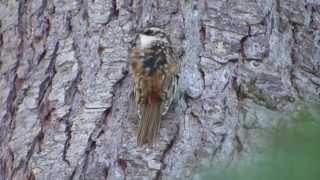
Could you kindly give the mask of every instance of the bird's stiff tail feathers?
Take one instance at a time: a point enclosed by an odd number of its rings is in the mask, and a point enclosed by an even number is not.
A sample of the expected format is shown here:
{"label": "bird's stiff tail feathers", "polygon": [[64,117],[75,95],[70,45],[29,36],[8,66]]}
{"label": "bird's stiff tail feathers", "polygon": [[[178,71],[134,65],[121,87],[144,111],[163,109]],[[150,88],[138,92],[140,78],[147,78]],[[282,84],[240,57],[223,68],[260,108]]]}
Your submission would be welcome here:
{"label": "bird's stiff tail feathers", "polygon": [[147,143],[151,145],[158,135],[159,131],[161,118],[160,109],[160,101],[158,100],[152,100],[154,101],[150,101],[144,105],[143,114],[142,119],[140,120],[138,132],[137,144],[140,146]]}

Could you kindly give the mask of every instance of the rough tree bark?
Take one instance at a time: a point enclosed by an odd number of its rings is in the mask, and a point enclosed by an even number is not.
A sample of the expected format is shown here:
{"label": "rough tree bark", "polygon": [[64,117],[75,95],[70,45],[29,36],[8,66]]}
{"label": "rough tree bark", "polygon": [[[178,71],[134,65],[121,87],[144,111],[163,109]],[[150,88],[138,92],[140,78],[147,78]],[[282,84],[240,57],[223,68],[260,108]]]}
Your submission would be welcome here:
{"label": "rough tree bark", "polygon": [[[275,128],[290,121],[287,115],[299,108],[302,101],[320,103],[320,0],[170,0],[19,0],[0,0],[0,180],[13,179],[33,179],[46,180],[69,179],[191,179],[202,168],[213,165],[226,166],[266,147],[258,141],[258,137],[267,135]],[[152,148],[146,149],[137,147],[136,142],[137,119],[131,117],[129,111],[132,88],[132,77],[128,69],[128,49],[133,46],[136,31],[147,26],[160,26],[170,33],[171,38],[175,45],[182,64],[179,83],[180,91],[177,102],[163,120],[159,142]]]}

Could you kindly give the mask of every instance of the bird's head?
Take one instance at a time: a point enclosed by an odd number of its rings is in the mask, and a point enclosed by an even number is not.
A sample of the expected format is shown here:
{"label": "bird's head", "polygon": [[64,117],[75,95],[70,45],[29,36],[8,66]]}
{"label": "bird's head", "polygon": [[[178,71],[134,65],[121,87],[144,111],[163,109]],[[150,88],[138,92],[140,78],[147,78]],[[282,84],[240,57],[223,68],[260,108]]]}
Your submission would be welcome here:
{"label": "bird's head", "polygon": [[145,28],[140,34],[139,32],[139,39],[140,47],[143,48],[151,48],[157,43],[169,43],[168,37],[166,33],[161,29],[156,27]]}

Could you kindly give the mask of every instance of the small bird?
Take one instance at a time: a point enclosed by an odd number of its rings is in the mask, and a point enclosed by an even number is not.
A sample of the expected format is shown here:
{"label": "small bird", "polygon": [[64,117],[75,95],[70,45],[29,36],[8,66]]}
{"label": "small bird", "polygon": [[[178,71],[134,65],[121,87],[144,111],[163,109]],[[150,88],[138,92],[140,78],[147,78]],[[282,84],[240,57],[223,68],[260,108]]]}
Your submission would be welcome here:
{"label": "small bird", "polygon": [[147,143],[152,144],[158,135],[159,133],[161,118],[168,110],[174,98],[177,87],[177,77],[178,69],[177,60],[175,57],[174,52],[169,39],[166,33],[161,28],[151,27],[144,30],[139,36],[138,43],[138,47],[132,49],[130,53],[130,66],[134,79],[134,90],[135,102],[138,108],[138,112],[140,119],[138,130],[137,144],[140,146]]}

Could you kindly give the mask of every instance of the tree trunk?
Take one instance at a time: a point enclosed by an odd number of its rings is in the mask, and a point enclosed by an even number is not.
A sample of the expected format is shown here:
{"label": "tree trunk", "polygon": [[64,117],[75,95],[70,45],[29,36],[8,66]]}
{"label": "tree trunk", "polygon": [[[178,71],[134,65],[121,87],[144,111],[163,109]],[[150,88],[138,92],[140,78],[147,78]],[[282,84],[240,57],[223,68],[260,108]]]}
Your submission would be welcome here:
{"label": "tree trunk", "polygon": [[[41,180],[84,179],[92,180],[111,179],[191,179],[204,168],[212,166],[227,166],[265,148],[258,137],[268,135],[271,130],[290,121],[289,114],[300,107],[302,102],[320,103],[320,2],[315,0],[248,0],[244,1],[232,0],[92,0],[18,0],[1,0],[0,8],[0,180],[15,179]],[[137,31],[150,26],[160,27],[169,33],[181,63],[178,98],[167,115],[163,119],[157,143],[151,147],[138,147],[136,143],[137,131],[137,119],[132,104],[132,75],[128,68],[128,49],[134,46],[135,36]]]}

